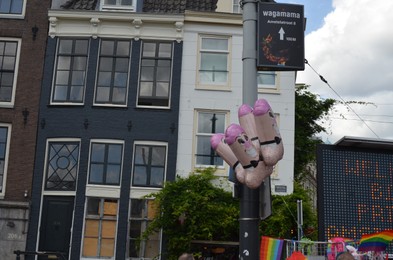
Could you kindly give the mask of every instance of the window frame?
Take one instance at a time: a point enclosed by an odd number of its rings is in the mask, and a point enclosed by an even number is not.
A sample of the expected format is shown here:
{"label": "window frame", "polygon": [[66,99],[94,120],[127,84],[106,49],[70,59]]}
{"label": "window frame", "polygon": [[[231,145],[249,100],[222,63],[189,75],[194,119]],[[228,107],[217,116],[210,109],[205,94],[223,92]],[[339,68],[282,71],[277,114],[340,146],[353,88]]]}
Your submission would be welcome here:
{"label": "window frame", "polygon": [[136,12],[137,6],[137,0],[132,0],[132,4],[130,5],[121,5],[121,0],[116,0],[116,4],[113,5],[109,4],[105,4],[105,1],[103,0],[101,1],[100,2],[100,10],[103,11],[117,11],[132,12]]}
{"label": "window frame", "polygon": [[[168,157],[168,143],[166,142],[150,141],[134,141],[133,148],[132,160],[131,187],[139,189],[162,189],[167,177]],[[138,146],[147,146],[150,148],[164,147],[165,149],[165,154],[163,170],[164,170],[163,175],[162,185],[150,185],[148,184],[144,185],[140,184],[134,185],[135,170],[136,162],[135,164],[136,158],[136,147]],[[148,172],[146,178],[147,178],[146,182],[148,182],[151,171]],[[149,162],[148,167],[151,168],[151,162]],[[149,158],[151,158],[150,149],[149,150]]]}
{"label": "window frame", "polygon": [[[0,42],[16,42],[17,44],[16,52],[15,61],[13,72],[14,73],[13,77],[13,81],[11,95],[10,101],[0,101],[0,107],[10,108],[14,106],[17,83],[18,74],[19,70],[19,66],[21,49],[22,41],[20,38],[14,38],[0,37]],[[2,72],[2,68],[0,68],[0,73]],[[1,84],[0,87],[1,89]]]}
{"label": "window frame", "polygon": [[[143,199],[139,198],[130,198],[129,205],[129,212],[127,232],[127,259],[133,259],[131,260],[142,259],[156,259],[154,258],[145,258],[146,254],[144,254],[144,250],[146,246],[146,241],[151,239],[142,240],[141,243],[142,245],[138,253],[143,254],[136,257],[129,255],[131,254],[130,249],[132,240],[136,240],[140,237],[131,237],[131,231],[132,225],[131,227],[133,221],[137,221],[141,222],[140,229],[140,234],[142,234],[146,229],[156,213],[156,211],[151,217],[151,210],[154,210],[154,199]],[[133,201],[141,201],[143,204],[143,208],[140,216],[136,217],[132,216],[133,206]],[[160,256],[162,249],[162,229],[158,232],[151,235],[154,236],[158,236],[158,253]],[[150,201],[153,204],[149,205]]]}
{"label": "window frame", "polygon": [[12,125],[10,124],[0,123],[0,128],[6,128],[7,133],[6,134],[4,149],[4,158],[0,158],[5,161],[4,162],[3,168],[2,179],[1,187],[2,187],[0,191],[0,199],[3,199],[5,196],[7,179],[8,169],[9,160],[10,146],[12,129]]}
{"label": "window frame", "polygon": [[[223,161],[221,165],[212,165],[198,164],[197,158],[198,154],[198,137],[205,137],[211,137],[214,133],[206,133],[202,132],[200,133],[198,132],[199,126],[199,114],[201,113],[220,114],[224,116],[224,129],[223,131],[217,130],[214,132],[217,133],[223,133],[227,127],[229,122],[229,120],[230,112],[226,110],[212,110],[200,109],[196,109],[194,112],[194,132],[193,136],[194,142],[193,140],[194,145],[193,152],[193,168],[201,169],[200,168],[216,167],[217,170],[216,173],[221,174],[226,174],[228,169],[228,166],[216,152],[214,152],[212,148],[211,149],[211,151],[215,154],[214,157]],[[210,138],[209,139],[208,147],[212,147],[210,145]]]}
{"label": "window frame", "polygon": [[280,80],[279,72],[273,71],[258,71],[257,74],[257,84],[258,82],[258,75],[261,74],[274,74],[275,79],[275,83],[273,84],[258,84],[258,93],[278,93],[280,92],[279,85],[280,87],[279,78]]}
{"label": "window frame", "polygon": [[[231,71],[232,55],[231,57],[232,35],[220,35],[200,34],[198,37],[198,50],[197,59],[198,65],[197,63],[196,89],[211,90],[218,90],[231,91]],[[221,82],[217,83],[211,82],[202,82],[201,77],[202,55],[203,53],[220,54],[226,54],[227,67],[226,74],[226,82]],[[208,39],[227,40],[227,50],[202,49],[202,43],[204,39]]]}
{"label": "window frame", "polygon": [[[21,13],[0,13],[0,18],[11,19],[24,19],[26,10],[26,1],[28,0],[22,0],[22,2]],[[11,2],[15,1],[16,0],[11,0]]]}
{"label": "window frame", "polygon": [[[93,105],[96,106],[124,107],[127,107],[128,100],[128,96],[130,83],[129,84],[130,78],[131,64],[132,42],[130,39],[120,39],[104,38],[100,38],[100,44],[98,52],[96,76],[95,80],[94,95]],[[124,102],[114,102],[112,98],[113,98],[113,93],[114,89],[119,87],[115,87],[114,82],[114,75],[117,73],[115,68],[117,59],[121,59],[126,57],[128,60],[127,77],[126,81],[124,98]],[[109,90],[109,101],[97,101],[98,90],[99,86],[100,68],[102,58],[112,58],[114,61],[112,65],[111,72],[110,70],[111,76]],[[119,55],[113,54],[116,52],[119,42],[129,42],[129,51],[128,56],[123,55]],[[115,43],[116,49],[112,49],[112,55],[103,54],[101,53],[103,41],[111,41]],[[109,86],[102,86],[107,88]]]}
{"label": "window frame", "polygon": [[[92,257],[96,259],[106,258],[113,259],[116,254],[116,247],[118,227],[118,218],[120,207],[120,200],[117,198],[99,197],[87,196],[85,203],[84,224],[82,236],[81,253],[81,259],[91,259]],[[101,243],[103,236],[103,232],[105,231],[102,227],[104,221],[114,221],[115,230],[113,236],[113,256],[104,256],[98,255],[98,250],[101,250]],[[97,245],[97,254],[94,256],[85,256],[85,243],[87,243],[86,238],[92,237],[92,235],[86,235],[87,229],[87,224],[88,220],[98,220]],[[105,201],[116,201],[117,205],[116,214],[112,217],[105,217],[104,213],[105,209]],[[89,203],[90,199],[99,199],[99,206],[98,210],[100,215],[88,214],[89,207]]]}
{"label": "window frame", "polygon": [[[46,143],[45,164],[44,176],[43,181],[43,193],[46,195],[51,194],[51,195],[55,194],[58,195],[59,193],[64,194],[75,194],[76,192],[76,187],[79,173],[80,159],[81,142],[80,139],[74,138],[49,138]],[[72,190],[65,190],[47,189],[47,183],[49,170],[49,166],[50,150],[51,144],[74,144],[78,146],[78,153],[76,166],[75,181],[75,188]]]}
{"label": "window frame", "polygon": [[[56,60],[54,65],[53,74],[53,78],[52,83],[50,105],[82,105],[84,104],[86,89],[87,77],[90,52],[90,38],[59,38],[57,42],[56,53]],[[86,61],[84,73],[84,78],[82,88],[83,88],[82,93],[82,98],[79,102],[78,100],[74,101],[70,98],[70,90],[72,87],[71,81],[72,79],[72,72],[77,71],[83,71],[81,70],[74,70],[75,64],[70,65],[69,70],[68,80],[67,87],[67,96],[66,100],[62,101],[54,100],[55,93],[57,85],[56,83],[57,77],[57,73],[59,70],[58,66],[59,62],[59,57],[71,57],[71,64],[76,58],[81,57],[86,57]],[[61,55],[59,52],[61,40],[72,40],[72,53],[65,54]],[[75,42],[79,40],[87,40],[87,50],[86,54],[82,55],[83,54],[77,54],[74,52],[75,48]]]}
{"label": "window frame", "polygon": [[[123,171],[124,161],[124,150],[125,148],[124,141],[122,140],[96,139],[92,139],[90,140],[89,151],[88,172],[87,185],[88,186],[108,187],[108,190],[118,187],[116,188],[120,188]],[[119,169],[118,183],[114,184],[108,183],[105,180],[107,176],[108,156],[109,154],[107,153],[108,149],[108,145],[121,145],[121,156],[120,160]],[[104,167],[103,176],[103,181],[102,183],[96,182],[91,182],[90,180],[91,176],[92,164],[92,159],[93,145],[95,144],[104,144],[105,146],[104,162],[101,162]],[[98,192],[94,190],[93,188],[93,192]],[[98,160],[96,163],[98,164]]]}
{"label": "window frame", "polygon": [[[146,40],[142,40],[140,54],[139,76],[138,83],[138,87],[136,105],[138,107],[144,108],[169,109],[171,106],[172,82],[174,57],[174,46],[173,41],[168,41]],[[159,98],[153,98],[157,96],[151,95],[151,96],[146,96],[145,98],[141,97],[141,82],[151,82],[147,80],[142,80],[141,75],[142,77],[142,69],[145,67],[152,67],[153,69],[152,89],[153,92],[156,92],[157,88],[157,83],[162,82],[168,82],[168,90],[167,105],[163,105],[155,104],[151,105],[143,104],[139,104],[141,99],[149,99],[148,97],[152,100],[160,100]],[[158,81],[156,72],[158,67],[159,69],[158,63],[161,61],[170,61],[169,72],[170,72],[168,81]],[[171,44],[171,53],[170,57],[160,57],[159,44]],[[156,44],[154,57],[148,56],[143,56],[145,44]],[[144,60],[154,60],[154,66],[142,66]],[[163,97],[161,100],[165,99]]]}
{"label": "window frame", "polygon": [[241,14],[242,13],[242,9],[240,4],[240,0],[233,0],[232,3],[232,13],[237,13]]}

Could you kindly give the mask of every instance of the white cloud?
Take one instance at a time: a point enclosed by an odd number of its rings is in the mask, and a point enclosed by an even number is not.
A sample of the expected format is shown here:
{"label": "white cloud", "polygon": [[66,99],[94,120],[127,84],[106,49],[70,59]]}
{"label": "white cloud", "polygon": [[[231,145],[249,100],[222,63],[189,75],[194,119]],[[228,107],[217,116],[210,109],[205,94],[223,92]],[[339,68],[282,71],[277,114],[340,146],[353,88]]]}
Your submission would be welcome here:
{"label": "white cloud", "polygon": [[[331,135],[328,140],[334,142],[345,135],[349,136],[368,137],[393,138],[393,120],[392,106],[380,104],[392,103],[393,97],[393,32],[390,27],[393,22],[393,1],[351,0],[333,0],[334,10],[325,17],[323,26],[319,29],[308,34],[305,39],[305,56],[311,66],[326,79],[332,88],[345,100],[353,100],[371,102],[378,106],[364,106],[354,105],[353,109],[365,120],[366,124],[359,120],[344,120],[332,119]],[[311,85],[311,91],[318,93],[323,97],[339,99],[336,95],[307,64],[304,72],[298,72],[297,82]],[[355,114],[343,108],[342,112],[346,114],[348,118],[357,118]],[[392,123],[379,123],[383,121]],[[368,128],[367,124],[373,131]]]}

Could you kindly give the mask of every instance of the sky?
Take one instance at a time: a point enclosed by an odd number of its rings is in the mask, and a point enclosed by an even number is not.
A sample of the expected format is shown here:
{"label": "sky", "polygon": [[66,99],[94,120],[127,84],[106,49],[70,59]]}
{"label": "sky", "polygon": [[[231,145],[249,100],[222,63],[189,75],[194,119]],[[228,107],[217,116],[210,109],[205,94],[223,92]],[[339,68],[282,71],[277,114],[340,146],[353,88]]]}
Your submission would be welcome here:
{"label": "sky", "polygon": [[[393,140],[393,30],[391,26],[393,22],[393,1],[357,0],[275,0],[279,3],[296,4],[303,4],[307,20],[305,36],[305,57],[308,62],[304,71],[298,71],[296,82],[310,85],[310,91],[318,95],[323,99],[328,98],[344,101],[349,105],[336,105],[324,125],[329,133],[319,135],[325,142],[334,143],[345,136],[376,139]],[[328,83],[324,83],[320,78],[321,75]]]}

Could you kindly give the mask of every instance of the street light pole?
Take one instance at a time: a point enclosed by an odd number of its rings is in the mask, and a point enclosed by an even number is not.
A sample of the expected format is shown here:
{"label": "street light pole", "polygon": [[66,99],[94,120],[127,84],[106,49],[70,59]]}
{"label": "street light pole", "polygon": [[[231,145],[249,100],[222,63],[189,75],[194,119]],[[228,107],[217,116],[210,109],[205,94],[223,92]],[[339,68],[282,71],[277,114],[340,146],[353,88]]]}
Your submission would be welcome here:
{"label": "street light pole", "polygon": [[[240,0],[243,7],[243,54],[242,58],[243,64],[243,103],[253,106],[257,98],[257,76],[256,61],[257,53],[256,49],[257,19],[257,5],[256,0]],[[240,215],[239,222],[240,226],[239,239],[239,253],[240,259],[259,260],[259,223],[260,219],[259,210],[259,189],[251,189],[244,185],[240,185]]]}

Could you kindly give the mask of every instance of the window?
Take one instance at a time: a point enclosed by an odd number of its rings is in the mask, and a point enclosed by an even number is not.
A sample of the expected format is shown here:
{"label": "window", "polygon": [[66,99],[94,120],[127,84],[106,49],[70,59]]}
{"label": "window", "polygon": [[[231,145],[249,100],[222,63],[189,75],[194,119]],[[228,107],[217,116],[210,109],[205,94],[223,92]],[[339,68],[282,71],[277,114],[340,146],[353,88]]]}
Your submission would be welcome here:
{"label": "window", "polygon": [[51,141],[48,143],[47,166],[46,175],[45,190],[68,191],[76,191],[76,184],[77,176],[79,165],[79,142],[61,142]]}
{"label": "window", "polygon": [[5,193],[5,189],[7,172],[8,160],[9,152],[10,138],[11,126],[6,124],[0,124],[0,196],[3,197]]}
{"label": "window", "polygon": [[277,84],[276,79],[277,75],[276,72],[272,71],[258,71],[257,76],[258,90],[261,92],[273,92],[277,91]]}
{"label": "window", "polygon": [[118,208],[118,201],[113,199],[97,198],[87,197],[87,203],[85,221],[85,225],[82,257],[95,257],[102,258],[114,256],[116,232]]}
{"label": "window", "polygon": [[141,58],[138,102],[138,106],[149,106],[168,107],[169,103],[171,80],[172,52],[172,43],[166,42],[142,42],[142,54]]}
{"label": "window", "polygon": [[1,0],[0,3],[0,17],[17,18],[23,18],[25,10],[25,1],[23,0]]}
{"label": "window", "polygon": [[88,53],[89,40],[85,39],[58,39],[57,60],[52,97],[52,103],[72,103],[79,104],[83,103],[85,88]]}
{"label": "window", "polygon": [[224,133],[226,125],[226,113],[222,112],[208,111],[198,111],[197,114],[196,142],[196,164],[198,167],[205,166],[216,166],[223,167],[224,165],[222,158],[216,154],[214,150],[211,148],[210,139],[213,134],[218,133]]}
{"label": "window", "polygon": [[200,51],[199,84],[206,85],[227,85],[229,72],[229,39],[224,37],[202,36],[200,39]]}
{"label": "window", "polygon": [[136,4],[137,0],[103,0],[101,6],[101,10],[106,10],[129,11],[136,11]]}
{"label": "window", "polygon": [[154,201],[150,200],[140,199],[131,199],[131,203],[130,208],[131,210],[129,226],[129,257],[132,259],[155,259],[160,253],[160,241],[161,236],[160,232],[155,233],[149,236],[148,240],[141,240],[141,235],[147,228],[152,219],[155,217],[157,211],[154,204]]}
{"label": "window", "polygon": [[112,185],[119,185],[120,181],[122,161],[123,147],[123,143],[112,143],[96,142],[92,142],[91,147],[89,175],[89,184]]}
{"label": "window", "polygon": [[241,1],[239,0],[233,0],[233,13],[242,13],[242,9],[239,2]]}
{"label": "window", "polygon": [[166,168],[167,146],[163,144],[136,143],[134,147],[134,156],[133,179],[133,186],[154,187],[162,187],[165,179]]}
{"label": "window", "polygon": [[13,105],[16,85],[17,73],[19,61],[20,45],[20,40],[16,39],[10,39],[0,38],[0,105],[7,106]]}
{"label": "window", "polygon": [[101,40],[97,79],[95,99],[95,104],[126,105],[129,69],[130,65],[130,52],[131,42],[127,40],[119,41],[121,40]]}

